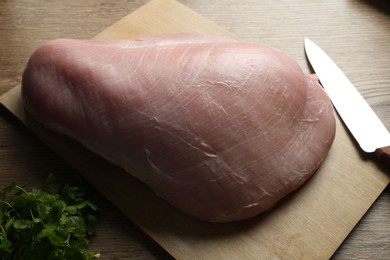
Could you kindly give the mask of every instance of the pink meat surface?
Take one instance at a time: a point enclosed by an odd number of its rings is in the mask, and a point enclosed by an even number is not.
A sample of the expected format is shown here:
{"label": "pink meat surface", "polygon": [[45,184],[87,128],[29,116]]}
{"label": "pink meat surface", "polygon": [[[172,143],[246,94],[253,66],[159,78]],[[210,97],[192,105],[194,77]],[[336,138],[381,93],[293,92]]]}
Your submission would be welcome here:
{"label": "pink meat surface", "polygon": [[128,173],[144,182],[169,203],[180,210],[199,219],[214,222],[228,222],[249,218],[271,208],[282,198],[303,184],[318,168],[325,158],[334,139],[335,131],[334,113],[330,101],[316,80],[304,74],[296,61],[278,50],[258,44],[233,41],[225,37],[188,34],[148,36],[132,40],[112,42],[62,39],[52,41],[39,48],[31,57],[24,72],[22,84],[22,94],[25,108],[29,115],[49,129],[71,137],[107,160],[125,169]]}

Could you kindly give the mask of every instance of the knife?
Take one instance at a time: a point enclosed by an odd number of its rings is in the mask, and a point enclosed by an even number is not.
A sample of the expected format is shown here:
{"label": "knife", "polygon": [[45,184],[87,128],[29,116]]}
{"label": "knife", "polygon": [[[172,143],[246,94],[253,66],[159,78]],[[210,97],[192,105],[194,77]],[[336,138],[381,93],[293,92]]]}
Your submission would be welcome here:
{"label": "knife", "polygon": [[309,61],[319,79],[321,84],[332,102],[336,110],[354,138],[355,138],[362,150],[368,153],[374,153],[384,162],[390,166],[390,134],[389,132],[378,117],[351,82],[334,62],[322,49],[309,39],[305,37],[304,43],[306,54]]}

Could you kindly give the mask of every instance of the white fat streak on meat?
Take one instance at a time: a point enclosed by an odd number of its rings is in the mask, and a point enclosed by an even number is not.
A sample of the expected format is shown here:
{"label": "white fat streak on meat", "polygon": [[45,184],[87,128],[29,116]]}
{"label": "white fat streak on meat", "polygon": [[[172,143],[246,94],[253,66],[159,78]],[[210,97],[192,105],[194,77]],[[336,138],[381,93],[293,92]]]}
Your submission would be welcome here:
{"label": "white fat streak on meat", "polygon": [[[252,44],[234,43],[222,37],[179,36],[146,37],[143,41],[121,41],[113,43],[63,40],[49,44],[31,60],[25,74],[23,88],[26,109],[37,119],[49,127],[78,140],[92,150],[118,165],[146,183],[158,194],[180,209],[194,216],[210,221],[224,222],[250,217],[273,206],[284,195],[295,189],[312,174],[324,158],[334,136],[334,120],[330,104],[318,84],[304,76],[298,65],[285,55],[274,49]],[[28,92],[32,87],[40,88],[40,92]],[[44,104],[37,104],[43,98]],[[50,95],[51,99],[41,96]]]}

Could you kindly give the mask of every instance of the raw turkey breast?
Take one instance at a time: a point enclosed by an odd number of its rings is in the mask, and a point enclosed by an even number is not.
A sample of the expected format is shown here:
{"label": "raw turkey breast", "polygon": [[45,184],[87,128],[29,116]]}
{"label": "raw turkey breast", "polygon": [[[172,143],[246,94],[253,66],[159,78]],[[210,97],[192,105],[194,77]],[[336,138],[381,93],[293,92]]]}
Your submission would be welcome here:
{"label": "raw turkey breast", "polygon": [[212,222],[228,222],[249,218],[271,208],[282,198],[303,184],[316,170],[327,155],[335,136],[335,121],[331,103],[315,79],[304,75],[296,61],[276,49],[253,43],[237,42],[224,37],[191,34],[150,35],[132,40],[112,42],[62,39],[51,41],[39,48],[31,57],[24,72],[22,83],[22,93],[25,109],[31,117],[53,131],[69,136],[109,161],[125,169],[128,173],[144,182],[155,192],[179,210],[197,218]]}

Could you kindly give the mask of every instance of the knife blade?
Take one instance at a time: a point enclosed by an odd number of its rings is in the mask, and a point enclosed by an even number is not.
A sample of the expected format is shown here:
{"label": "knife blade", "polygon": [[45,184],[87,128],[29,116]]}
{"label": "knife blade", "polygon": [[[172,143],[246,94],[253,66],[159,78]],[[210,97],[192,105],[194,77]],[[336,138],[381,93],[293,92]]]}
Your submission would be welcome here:
{"label": "knife blade", "polygon": [[305,51],[308,59],[319,79],[321,84],[332,102],[337,112],[363,151],[370,153],[375,152],[381,159],[385,160],[386,164],[390,164],[390,133],[366,101],[339,67],[335,63],[321,48],[308,38],[304,38]]}

